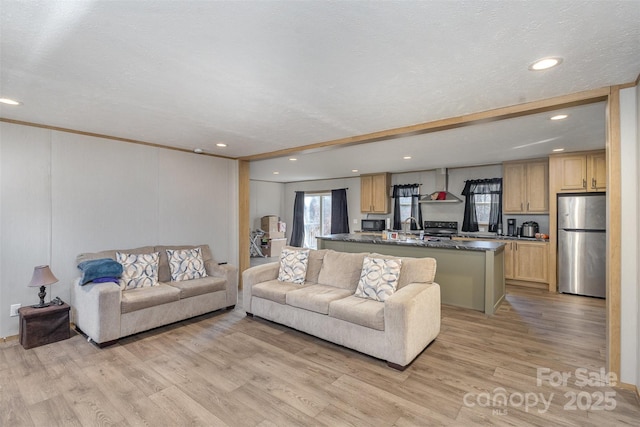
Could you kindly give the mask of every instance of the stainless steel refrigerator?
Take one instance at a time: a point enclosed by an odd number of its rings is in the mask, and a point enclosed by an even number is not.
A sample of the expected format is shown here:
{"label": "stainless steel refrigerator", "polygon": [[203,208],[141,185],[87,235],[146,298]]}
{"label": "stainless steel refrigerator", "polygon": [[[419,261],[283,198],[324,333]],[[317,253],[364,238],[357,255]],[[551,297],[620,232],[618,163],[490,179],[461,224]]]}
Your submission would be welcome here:
{"label": "stainless steel refrigerator", "polygon": [[606,201],[604,193],[589,193],[585,194],[558,194],[558,254],[557,258],[558,284],[558,292],[605,298],[606,292]]}

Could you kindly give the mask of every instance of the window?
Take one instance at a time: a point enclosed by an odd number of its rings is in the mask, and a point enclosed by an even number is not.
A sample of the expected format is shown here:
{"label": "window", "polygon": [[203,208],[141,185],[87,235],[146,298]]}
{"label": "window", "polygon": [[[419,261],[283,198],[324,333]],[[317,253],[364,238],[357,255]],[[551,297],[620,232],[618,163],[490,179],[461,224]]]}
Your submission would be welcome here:
{"label": "window", "polygon": [[491,194],[474,194],[477,222],[480,225],[488,225],[489,223],[491,207]]}
{"label": "window", "polygon": [[401,223],[403,224],[408,218],[412,216],[411,214],[412,210],[412,197],[401,197],[399,198],[400,208],[400,213]]}
{"label": "window", "polygon": [[304,238],[303,247],[317,249],[317,241],[315,237],[330,234],[331,228],[331,193],[322,193],[320,194],[305,194],[304,213]]}

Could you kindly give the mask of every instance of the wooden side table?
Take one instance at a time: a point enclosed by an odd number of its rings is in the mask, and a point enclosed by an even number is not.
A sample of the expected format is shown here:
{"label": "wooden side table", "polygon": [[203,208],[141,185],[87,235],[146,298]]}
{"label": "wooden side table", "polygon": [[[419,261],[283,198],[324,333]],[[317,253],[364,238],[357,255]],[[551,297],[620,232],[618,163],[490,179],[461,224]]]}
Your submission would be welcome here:
{"label": "wooden side table", "polygon": [[70,323],[69,318],[70,306],[64,302],[62,305],[53,305],[43,308],[23,307],[18,310],[20,318],[19,331],[20,342],[23,347],[27,349],[51,343],[70,338]]}

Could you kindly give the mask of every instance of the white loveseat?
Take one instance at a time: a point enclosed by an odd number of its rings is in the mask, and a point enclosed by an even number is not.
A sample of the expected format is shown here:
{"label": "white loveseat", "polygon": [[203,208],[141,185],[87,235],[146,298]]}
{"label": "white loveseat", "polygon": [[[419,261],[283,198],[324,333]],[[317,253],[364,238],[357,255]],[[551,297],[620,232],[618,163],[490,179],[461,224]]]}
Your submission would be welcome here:
{"label": "white loveseat", "polygon": [[[144,254],[159,253],[158,274],[159,285],[128,290],[124,290],[116,283],[95,283],[91,282],[81,286],[78,279],[72,287],[71,296],[72,319],[78,329],[100,346],[108,345],[123,337],[224,308],[231,309],[237,304],[238,268],[227,264],[219,265],[213,258],[208,245],[193,246],[150,246],[125,250],[110,250],[94,253],[82,253],[77,258],[78,265],[84,261],[108,258],[116,260],[116,251],[131,254]],[[201,247],[201,252],[207,276],[202,278],[172,282],[166,249],[177,250]]]}
{"label": "white loveseat", "polygon": [[359,281],[365,256],[380,258],[393,258],[383,255],[360,253],[344,253],[331,250],[310,250],[304,284],[296,284],[277,280],[281,263],[276,262],[250,268],[243,272],[243,305],[248,315],[253,315],[282,324],[386,361],[388,365],[396,369],[405,369],[437,336],[440,330],[441,315],[440,306],[440,286],[434,282],[436,263],[434,258],[401,258],[402,264],[396,292],[383,302],[354,296]]}

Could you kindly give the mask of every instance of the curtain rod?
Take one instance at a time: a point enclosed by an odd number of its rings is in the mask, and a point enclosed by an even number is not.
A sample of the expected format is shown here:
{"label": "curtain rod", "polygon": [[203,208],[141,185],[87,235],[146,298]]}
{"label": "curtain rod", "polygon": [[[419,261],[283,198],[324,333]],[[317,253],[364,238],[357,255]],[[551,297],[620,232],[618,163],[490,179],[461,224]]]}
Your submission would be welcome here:
{"label": "curtain rod", "polygon": [[[334,190],[312,190],[310,191],[302,191],[303,193],[308,194],[312,194],[329,193]],[[336,190],[341,190],[339,189],[349,190],[348,186],[347,188],[333,189]],[[300,192],[299,189],[298,191],[294,191],[294,193]]]}

